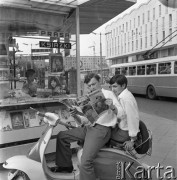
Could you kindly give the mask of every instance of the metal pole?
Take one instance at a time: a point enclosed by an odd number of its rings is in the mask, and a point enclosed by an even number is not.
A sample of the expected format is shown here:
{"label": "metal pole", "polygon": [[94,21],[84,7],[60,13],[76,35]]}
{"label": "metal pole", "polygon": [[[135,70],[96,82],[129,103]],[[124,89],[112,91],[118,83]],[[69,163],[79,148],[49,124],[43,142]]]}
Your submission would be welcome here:
{"label": "metal pole", "polygon": [[77,65],[77,95],[78,97],[81,96],[81,86],[80,71],[80,28],[79,13],[79,7],[77,7],[76,10],[76,59],[77,63],[76,61]]}
{"label": "metal pole", "polygon": [[33,69],[33,65],[32,58],[32,43],[31,45],[31,69]]}
{"label": "metal pole", "polygon": [[100,34],[100,58],[101,72],[101,84],[103,84],[103,74],[102,70],[103,70],[102,57],[102,47],[101,36],[101,32]]}
{"label": "metal pole", "polygon": [[13,48],[13,63],[14,67],[13,65],[14,69],[14,89],[16,89],[16,70],[15,65],[16,67],[15,62],[15,52],[16,54],[14,47]]}

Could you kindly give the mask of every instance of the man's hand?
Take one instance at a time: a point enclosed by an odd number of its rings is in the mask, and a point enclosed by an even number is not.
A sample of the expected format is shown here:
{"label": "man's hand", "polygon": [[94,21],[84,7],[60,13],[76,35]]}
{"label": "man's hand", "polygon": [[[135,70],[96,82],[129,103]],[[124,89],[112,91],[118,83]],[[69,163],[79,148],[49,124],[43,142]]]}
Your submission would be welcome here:
{"label": "man's hand", "polygon": [[134,142],[132,141],[125,141],[127,142],[123,142],[125,143],[123,144],[125,148],[127,151],[132,151],[130,150],[134,149]]}

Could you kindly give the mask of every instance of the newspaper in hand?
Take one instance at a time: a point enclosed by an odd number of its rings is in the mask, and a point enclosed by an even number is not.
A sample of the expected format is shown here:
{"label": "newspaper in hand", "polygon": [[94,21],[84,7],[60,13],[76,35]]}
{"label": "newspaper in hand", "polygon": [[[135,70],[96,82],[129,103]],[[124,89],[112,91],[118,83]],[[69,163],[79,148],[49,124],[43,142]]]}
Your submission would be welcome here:
{"label": "newspaper in hand", "polygon": [[109,106],[106,104],[105,103],[106,99],[105,99],[104,95],[101,90],[97,90],[87,95],[88,99],[85,101],[80,106],[82,110],[82,111],[87,118],[92,124],[97,121],[97,120],[103,113],[109,109]]}
{"label": "newspaper in hand", "polygon": [[[105,105],[106,98],[105,98],[103,93],[102,93],[101,89],[99,90],[97,90],[83,97],[81,97],[77,100],[79,101],[73,102],[71,104],[71,100],[62,100],[61,102],[69,108],[73,109],[76,103],[81,108],[82,112],[82,115],[86,117],[91,123],[92,124],[97,121],[97,120],[103,113],[109,109],[109,107],[106,103]],[[79,113],[78,111],[79,115],[81,115],[80,112]]]}

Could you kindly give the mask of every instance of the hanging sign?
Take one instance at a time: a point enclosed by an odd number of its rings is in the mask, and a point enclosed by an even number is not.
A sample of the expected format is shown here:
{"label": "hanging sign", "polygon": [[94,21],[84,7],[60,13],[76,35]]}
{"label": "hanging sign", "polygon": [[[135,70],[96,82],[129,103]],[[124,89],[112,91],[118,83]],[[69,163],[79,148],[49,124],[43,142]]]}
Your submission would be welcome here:
{"label": "hanging sign", "polygon": [[58,38],[69,38],[70,36],[70,34],[68,33],[60,32],[50,31],[40,30],[39,33],[40,36],[46,36]]}
{"label": "hanging sign", "polygon": [[39,44],[40,47],[47,48],[56,48],[67,49],[71,49],[71,43],[67,43],[53,42],[40,41]]}

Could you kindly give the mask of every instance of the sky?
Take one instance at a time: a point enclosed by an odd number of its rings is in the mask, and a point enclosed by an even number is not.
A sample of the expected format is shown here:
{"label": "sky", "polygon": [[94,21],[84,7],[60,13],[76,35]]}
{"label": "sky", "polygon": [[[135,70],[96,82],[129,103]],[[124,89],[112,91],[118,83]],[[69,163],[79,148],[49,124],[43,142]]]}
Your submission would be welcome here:
{"label": "sky", "polygon": [[[97,35],[95,35],[91,33],[86,35],[80,35],[80,56],[94,56],[94,54],[93,47],[89,47],[91,46],[95,46],[95,56],[100,56],[100,36],[99,34],[101,33],[102,52],[102,56],[105,56],[105,34],[104,36],[105,31],[105,27],[115,21],[118,17],[122,16],[138,6],[142,3],[149,1],[150,0],[137,0],[137,3],[135,4],[125,11],[112,19],[94,31]],[[32,44],[32,48],[35,49],[39,48],[39,46],[38,44],[39,40],[29,39],[23,39],[21,38],[17,40],[17,41],[19,45],[19,49],[21,50],[23,54],[30,54],[31,50],[31,46]],[[72,50],[71,55],[73,55],[77,52],[73,51]]]}

